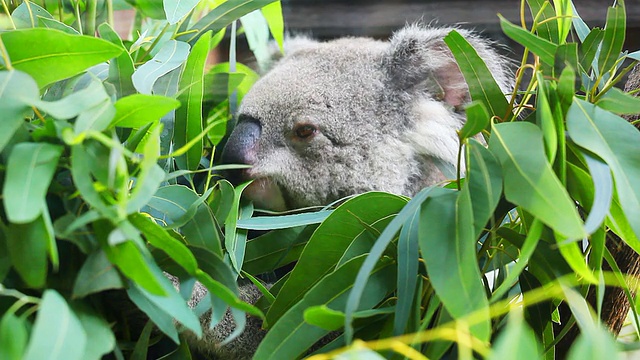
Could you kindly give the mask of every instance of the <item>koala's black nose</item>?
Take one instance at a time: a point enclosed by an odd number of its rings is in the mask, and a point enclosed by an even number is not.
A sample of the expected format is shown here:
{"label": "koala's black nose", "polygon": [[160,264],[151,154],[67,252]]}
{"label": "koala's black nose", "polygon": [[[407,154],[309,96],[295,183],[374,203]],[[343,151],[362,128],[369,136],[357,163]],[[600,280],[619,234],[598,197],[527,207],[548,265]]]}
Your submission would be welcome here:
{"label": "koala's black nose", "polygon": [[[244,115],[240,115],[238,122],[231,134],[224,148],[222,155],[222,162],[225,164],[243,164],[254,165],[256,162],[258,147],[258,143],[261,133],[261,125],[259,121],[252,117]],[[225,176],[232,184],[236,185],[244,181],[249,180],[246,169],[239,169],[237,170],[229,170],[225,172]]]}

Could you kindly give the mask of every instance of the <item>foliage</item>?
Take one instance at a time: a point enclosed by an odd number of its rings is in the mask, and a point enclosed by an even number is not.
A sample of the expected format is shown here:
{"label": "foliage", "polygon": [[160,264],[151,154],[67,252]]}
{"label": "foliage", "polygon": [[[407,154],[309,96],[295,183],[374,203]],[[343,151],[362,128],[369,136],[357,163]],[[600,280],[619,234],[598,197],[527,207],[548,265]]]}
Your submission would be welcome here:
{"label": "foliage", "polygon": [[[601,295],[606,284],[629,288],[619,270],[602,271],[605,262],[618,269],[604,244],[607,234],[614,234],[640,252],[640,164],[640,133],[618,115],[640,113],[640,100],[615,88],[640,54],[622,52],[626,27],[624,2],[618,1],[609,10],[605,27],[589,29],[567,0],[527,0],[533,23],[517,25],[501,18],[504,33],[525,47],[512,95],[505,100],[472,47],[455,30],[445,39],[466,78],[474,101],[467,107],[468,122],[459,134],[467,172],[444,187],[428,187],[411,199],[381,192],[366,193],[319,212],[255,217],[252,206],[239,200],[242,189],[211,176],[222,168],[209,158],[224,135],[229,115],[255,75],[234,61],[205,70],[207,51],[219,43],[225,28],[239,17],[266,5],[267,27],[276,39],[283,39],[279,2],[251,1],[128,1],[138,13],[137,41],[123,41],[110,26],[112,1],[23,2],[7,17],[13,30],[1,33],[0,110],[5,131],[0,136],[3,204],[0,238],[0,359],[94,359],[104,356],[144,358],[157,339],[151,324],[176,343],[183,339],[182,331],[203,332],[196,315],[213,308],[214,318],[229,306],[264,318],[268,333],[254,358],[288,359],[303,356],[313,347],[317,358],[441,358],[446,355],[462,358],[555,358],[555,348],[566,332],[554,333],[554,325],[568,308],[574,317],[564,327],[578,326],[582,333],[568,354],[571,359],[587,354],[622,357],[622,348],[600,324],[601,300],[593,307],[585,300],[589,287]],[[273,272],[296,262],[254,307],[239,300],[236,279]],[[130,300],[152,320],[136,330],[118,305],[109,306],[113,295],[125,289]],[[185,304],[195,279],[205,285],[212,295],[194,311]],[[261,38],[246,16],[242,22],[256,52]],[[179,358],[190,358],[188,348],[174,346],[165,352]],[[182,284],[179,294],[162,272],[178,275]],[[333,341],[312,347],[329,333]],[[273,230],[249,239],[252,230]],[[233,311],[240,324],[245,314]],[[483,135],[488,147],[474,140]]]}

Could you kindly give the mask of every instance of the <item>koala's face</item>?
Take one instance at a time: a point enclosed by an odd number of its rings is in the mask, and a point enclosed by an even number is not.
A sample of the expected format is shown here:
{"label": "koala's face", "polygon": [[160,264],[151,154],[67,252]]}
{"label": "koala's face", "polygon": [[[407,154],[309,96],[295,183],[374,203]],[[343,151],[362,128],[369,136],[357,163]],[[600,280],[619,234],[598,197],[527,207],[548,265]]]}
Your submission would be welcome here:
{"label": "koala's face", "polygon": [[236,183],[248,180],[255,180],[243,193],[261,208],[280,210],[327,204],[345,196],[372,190],[380,190],[409,195],[416,191],[416,184],[434,183],[434,168],[429,161],[431,155],[415,144],[416,133],[425,133],[427,137],[443,135],[446,145],[457,151],[455,130],[462,125],[458,116],[453,114],[452,106],[436,98],[425,81],[434,69],[399,69],[397,62],[419,50],[413,41],[400,50],[390,43],[360,38],[348,38],[325,43],[308,41],[279,61],[245,96],[239,110],[237,124],[223,151],[223,162],[250,164],[252,168],[232,173],[229,179]]}

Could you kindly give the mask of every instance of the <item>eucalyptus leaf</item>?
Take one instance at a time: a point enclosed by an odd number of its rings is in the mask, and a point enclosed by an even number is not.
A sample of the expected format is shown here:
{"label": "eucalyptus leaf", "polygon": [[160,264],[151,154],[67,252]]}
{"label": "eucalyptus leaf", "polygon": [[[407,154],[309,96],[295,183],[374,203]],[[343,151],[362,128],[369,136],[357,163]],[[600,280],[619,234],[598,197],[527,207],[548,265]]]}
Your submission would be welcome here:
{"label": "eucalyptus leaf", "polygon": [[141,94],[151,94],[154,84],[159,78],[182,65],[186,60],[188,56],[190,48],[189,44],[174,40],[170,40],[165,42],[158,52],[153,58],[137,68],[132,76],[133,85]]}
{"label": "eucalyptus leaf", "polygon": [[25,118],[31,111],[30,107],[39,101],[39,93],[38,86],[32,77],[21,71],[14,70],[12,71],[0,71],[0,112],[2,116],[0,123],[4,130],[0,134],[0,151],[6,146],[23,123]]}
{"label": "eucalyptus leaf", "polygon": [[[26,72],[33,77],[41,88],[52,83],[78,74],[97,64],[108,60],[121,54],[123,49],[104,40],[92,37],[68,34],[58,30],[39,28],[7,31],[0,34],[0,38],[4,43],[13,68]],[[42,72],[41,69],[48,69]]]}
{"label": "eucalyptus leaf", "polygon": [[540,60],[544,63],[552,66],[554,64],[555,54],[557,50],[557,45],[547,40],[537,36],[526,30],[510,22],[505,18],[499,15],[501,28],[507,36],[527,48],[532,52],[540,57]]}

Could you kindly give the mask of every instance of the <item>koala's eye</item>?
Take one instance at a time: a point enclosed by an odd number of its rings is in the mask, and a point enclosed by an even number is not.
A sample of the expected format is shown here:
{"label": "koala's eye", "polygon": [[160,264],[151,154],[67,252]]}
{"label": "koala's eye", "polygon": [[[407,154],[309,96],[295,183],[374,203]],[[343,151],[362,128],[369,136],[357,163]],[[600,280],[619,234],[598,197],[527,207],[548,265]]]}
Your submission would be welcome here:
{"label": "koala's eye", "polygon": [[296,138],[303,140],[307,140],[311,139],[314,135],[316,135],[319,130],[315,125],[309,124],[299,124],[294,127],[293,131]]}

